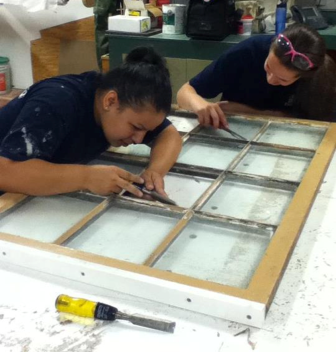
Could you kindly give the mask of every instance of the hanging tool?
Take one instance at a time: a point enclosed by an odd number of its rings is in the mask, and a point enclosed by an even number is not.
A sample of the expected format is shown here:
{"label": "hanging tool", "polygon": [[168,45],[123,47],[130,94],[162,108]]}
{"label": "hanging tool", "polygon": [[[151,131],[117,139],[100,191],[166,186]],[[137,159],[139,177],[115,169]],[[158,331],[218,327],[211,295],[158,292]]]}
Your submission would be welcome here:
{"label": "hanging tool", "polygon": [[133,183],[133,185],[145,194],[150,196],[155,200],[159,201],[163,203],[173,205],[177,205],[175,201],[174,201],[169,198],[159,194],[158,192],[154,191],[147,190],[144,184]]}
{"label": "hanging tool", "polygon": [[238,139],[240,139],[246,141],[248,140],[244,137],[235,132],[230,129],[226,127],[223,128],[223,129],[228,132],[234,137]]}
{"label": "hanging tool", "polygon": [[174,322],[143,316],[138,314],[130,315],[125,313],[119,312],[117,308],[103,303],[95,302],[80,298],[75,298],[62,294],[57,297],[55,304],[57,311],[67,313],[86,318],[91,318],[108,321],[113,321],[117,319],[126,320],[135,325],[141,326],[166,332],[173,333],[176,323]]}

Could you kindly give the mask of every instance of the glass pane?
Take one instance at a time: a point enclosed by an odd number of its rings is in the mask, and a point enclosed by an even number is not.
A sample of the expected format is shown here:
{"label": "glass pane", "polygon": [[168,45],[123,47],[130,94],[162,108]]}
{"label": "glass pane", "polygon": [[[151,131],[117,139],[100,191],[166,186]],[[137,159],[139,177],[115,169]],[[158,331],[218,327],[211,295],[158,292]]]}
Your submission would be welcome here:
{"label": "glass pane", "polygon": [[200,279],[218,283],[242,288],[246,288],[268,245],[271,234],[266,232],[260,233],[254,233],[254,229],[247,229],[243,227],[233,229],[224,226],[219,227],[197,221],[192,221],[184,230],[166,252],[154,266],[155,268],[185,275]]}
{"label": "glass pane", "polygon": [[33,198],[29,201],[23,204],[0,220],[0,232],[3,232],[49,243],[54,241],[79,221],[94,208],[98,204],[96,202],[64,196],[49,196],[47,197],[39,197]]}
{"label": "glass pane", "polygon": [[188,164],[225,170],[228,166],[241,150],[241,147],[237,145],[236,147],[224,146],[213,144],[208,144],[200,142],[189,141],[184,145],[177,162]]}
{"label": "glass pane", "polygon": [[202,194],[211,184],[214,180],[193,176],[189,176],[172,174],[168,174],[164,179],[165,183],[165,190],[169,197],[176,202],[179,206],[188,208],[192,206],[195,202]]}
{"label": "glass pane", "polygon": [[[243,118],[233,117],[229,117],[228,120],[230,129],[244,137],[248,140],[252,140],[259,131],[264,124],[265,123],[261,121],[249,120]],[[212,127],[203,127],[199,133],[208,135],[212,136],[216,136],[228,138],[235,139],[232,135],[224,130],[211,128]]]}
{"label": "glass pane", "polygon": [[320,143],[326,132],[326,128],[322,127],[313,127],[301,125],[297,125],[281,124],[272,123],[268,128],[260,139],[260,142],[263,142],[303,148],[313,149],[317,149]]}
{"label": "glass pane", "polygon": [[230,216],[243,219],[266,223],[272,225],[278,225],[280,222],[283,215],[293,196],[293,192],[285,190],[274,189],[235,181],[230,181],[226,180],[203,207],[202,210],[208,212]]}
{"label": "glass pane", "polygon": [[70,240],[65,246],[87,252],[93,253],[108,257],[140,264],[144,262],[148,257],[167,235],[177,222],[177,219],[162,214],[155,214],[148,211],[145,212],[139,208],[130,209],[120,205],[117,202],[83,231],[74,238]]}
{"label": "glass pane", "polygon": [[139,174],[144,170],[145,166],[134,165],[124,162],[119,162],[107,160],[99,159],[94,159],[87,164],[90,165],[102,165],[115,166],[123,169],[134,174]]}
{"label": "glass pane", "polygon": [[198,120],[195,116],[195,118],[187,118],[175,116],[171,115],[172,116],[168,116],[168,118],[176,128],[178,131],[183,132],[189,132],[195,128],[198,124]]}
{"label": "glass pane", "polygon": [[275,151],[257,150],[250,150],[237,166],[234,171],[282,179],[293,181],[300,181],[305,173],[311,161],[312,156],[305,155],[282,154]]}
{"label": "glass pane", "polygon": [[150,155],[151,148],[148,146],[144,144],[132,144],[125,147],[112,147],[108,150],[117,153],[124,154],[140,156],[145,157],[149,157]]}

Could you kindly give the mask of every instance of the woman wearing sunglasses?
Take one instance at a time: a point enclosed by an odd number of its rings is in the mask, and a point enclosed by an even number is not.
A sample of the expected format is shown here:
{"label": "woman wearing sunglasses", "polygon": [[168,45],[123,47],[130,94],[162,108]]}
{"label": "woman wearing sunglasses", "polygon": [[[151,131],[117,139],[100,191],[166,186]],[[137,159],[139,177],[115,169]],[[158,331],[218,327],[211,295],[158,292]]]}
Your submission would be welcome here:
{"label": "woman wearing sunglasses", "polygon": [[[326,53],[326,47],[323,39],[316,30],[302,24],[295,24],[290,26],[281,34],[276,37],[263,35],[259,36],[253,36],[232,47],[181,88],[177,95],[177,100],[180,107],[194,112],[198,115],[200,124],[211,125],[216,128],[228,127],[224,112],[237,113],[255,113],[276,116],[290,116],[318,120],[335,121],[336,95],[336,66],[334,62]],[[204,99],[214,98],[221,94],[222,103],[211,103]]]}

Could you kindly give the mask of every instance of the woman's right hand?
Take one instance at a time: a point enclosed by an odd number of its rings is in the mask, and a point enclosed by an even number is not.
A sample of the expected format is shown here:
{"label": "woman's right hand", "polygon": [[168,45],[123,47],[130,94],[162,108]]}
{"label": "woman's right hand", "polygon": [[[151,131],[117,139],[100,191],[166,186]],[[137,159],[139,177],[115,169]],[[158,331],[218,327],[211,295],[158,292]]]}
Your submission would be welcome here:
{"label": "woman's right hand", "polygon": [[193,87],[187,82],[180,88],[177,94],[177,102],[180,108],[188,110],[193,112],[197,114],[198,118],[200,124],[204,126],[211,126],[216,129],[218,128],[225,129],[229,127],[224,113],[219,104],[220,103],[213,103],[209,102],[199,95]]}
{"label": "woman's right hand", "polygon": [[87,175],[85,182],[85,188],[91,192],[100,195],[108,195],[112,193],[119,193],[123,190],[127,191],[138,197],[142,197],[143,193],[131,183],[135,182],[143,185],[144,181],[140,176],[131,173],[125,170],[115,166],[94,165],[92,166],[88,166],[88,170]]}
{"label": "woman's right hand", "polygon": [[204,101],[199,101],[195,104],[194,111],[197,115],[200,124],[204,126],[211,126],[216,129],[218,128],[223,129],[228,128],[228,123],[225,115],[219,104],[220,103],[212,103],[202,99]]}

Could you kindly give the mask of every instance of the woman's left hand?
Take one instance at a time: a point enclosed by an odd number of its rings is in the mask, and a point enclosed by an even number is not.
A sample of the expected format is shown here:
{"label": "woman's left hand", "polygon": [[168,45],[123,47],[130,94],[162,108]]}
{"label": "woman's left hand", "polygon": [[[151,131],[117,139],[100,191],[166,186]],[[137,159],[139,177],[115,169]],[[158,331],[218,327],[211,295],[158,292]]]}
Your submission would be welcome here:
{"label": "woman's left hand", "polygon": [[161,174],[155,171],[150,169],[146,169],[141,175],[141,176],[144,180],[145,187],[149,190],[154,190],[158,193],[164,196],[168,196],[167,195],[164,189],[164,180]]}

